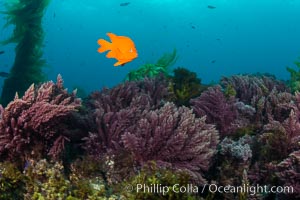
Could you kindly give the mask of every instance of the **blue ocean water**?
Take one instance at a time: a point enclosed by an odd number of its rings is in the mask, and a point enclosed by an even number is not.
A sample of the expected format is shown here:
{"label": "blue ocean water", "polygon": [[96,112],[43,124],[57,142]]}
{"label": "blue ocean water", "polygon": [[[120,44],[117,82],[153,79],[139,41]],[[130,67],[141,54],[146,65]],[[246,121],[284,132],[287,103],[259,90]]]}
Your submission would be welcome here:
{"label": "blue ocean water", "polygon": [[[45,69],[49,79],[54,80],[59,72],[65,80],[65,86],[71,89],[79,86],[88,92],[100,89],[104,86],[111,87],[121,82],[129,71],[137,68],[141,65],[147,63],[154,63],[166,52],[172,52],[176,47],[179,57],[173,68],[180,66],[195,71],[205,84],[213,81],[217,81],[223,76],[241,73],[267,72],[275,75],[281,79],[289,79],[289,74],[286,70],[286,66],[294,67],[293,63],[300,55],[300,0],[294,0],[52,0],[46,11],[44,18],[45,41],[44,56],[48,64]],[[139,54],[138,58],[122,67],[113,67],[115,60],[106,58],[104,54],[99,54],[97,40],[101,38],[109,39],[105,36],[107,32],[128,36],[134,41]],[[0,51],[5,50],[4,54],[0,55],[0,71],[9,71],[14,59],[14,43],[6,46],[0,46]],[[6,39],[11,33],[13,27],[0,29],[0,39]],[[0,14],[0,28],[5,24],[4,14]],[[129,2],[128,6],[120,6],[121,3]],[[0,78],[0,87],[3,83],[3,78]],[[4,9],[2,4],[0,10]]]}

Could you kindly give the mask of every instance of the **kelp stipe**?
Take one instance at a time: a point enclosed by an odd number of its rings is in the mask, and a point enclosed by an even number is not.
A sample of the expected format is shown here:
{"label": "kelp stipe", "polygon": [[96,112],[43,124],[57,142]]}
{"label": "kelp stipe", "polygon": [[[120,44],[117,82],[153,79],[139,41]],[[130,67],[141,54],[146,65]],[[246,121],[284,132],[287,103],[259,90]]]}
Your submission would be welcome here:
{"label": "kelp stipe", "polygon": [[15,27],[12,36],[8,39],[2,42],[4,44],[13,43],[17,43],[15,50],[16,56],[8,78],[5,80],[1,96],[1,103],[5,105],[12,100],[17,91],[21,96],[27,88],[33,83],[39,83],[46,80],[41,67],[45,66],[45,61],[42,57],[43,53],[42,51],[44,35],[42,24],[42,19],[45,9],[51,0],[25,0],[9,1],[5,4],[7,10],[5,11],[7,22],[5,26],[14,25]]}

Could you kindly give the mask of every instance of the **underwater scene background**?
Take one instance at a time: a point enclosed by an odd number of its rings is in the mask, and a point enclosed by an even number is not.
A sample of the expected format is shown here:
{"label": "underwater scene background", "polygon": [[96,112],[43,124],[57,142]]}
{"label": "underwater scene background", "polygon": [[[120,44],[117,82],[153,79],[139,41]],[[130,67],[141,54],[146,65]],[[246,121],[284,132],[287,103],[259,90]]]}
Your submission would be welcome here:
{"label": "underwater scene background", "polygon": [[[181,0],[161,0],[144,1],[132,0],[128,6],[120,6],[124,1],[113,0],[109,1],[79,0],[52,0],[46,10],[43,20],[43,25],[45,36],[43,52],[48,66],[45,70],[50,80],[54,79],[58,73],[62,73],[68,89],[78,85],[89,92],[106,86],[110,87],[122,81],[128,72],[143,64],[155,62],[163,53],[172,52],[176,47],[179,57],[173,68],[177,66],[183,66],[197,73],[205,83],[219,80],[221,76],[225,76],[240,73],[271,73],[282,79],[289,79],[289,74],[286,70],[286,66],[292,66],[299,55],[299,35],[300,30],[299,23],[299,1],[291,0],[240,0],[191,0],[187,1]],[[139,55],[137,59],[124,67],[116,68],[110,67],[114,61],[106,58],[97,52],[97,39],[105,37],[107,32],[112,32],[118,35],[125,35],[131,37],[135,42]],[[13,45],[0,47],[7,52],[0,56],[2,71],[9,71],[13,61]],[[0,35],[1,39],[9,37],[12,27],[1,30]],[[2,14],[0,25],[6,24]],[[208,5],[216,6],[216,9],[208,9]]]}
{"label": "underwater scene background", "polygon": [[[0,2],[0,83],[1,87],[0,126],[0,199],[52,200],[145,199],[211,200],[216,199],[300,199],[300,92],[300,1],[294,0],[79,0],[5,0]],[[114,67],[115,59],[109,59],[99,51],[99,39],[108,40],[107,32],[132,39],[139,56],[118,67]],[[114,47],[110,53],[119,50],[117,60],[126,54],[124,45],[112,40]]]}

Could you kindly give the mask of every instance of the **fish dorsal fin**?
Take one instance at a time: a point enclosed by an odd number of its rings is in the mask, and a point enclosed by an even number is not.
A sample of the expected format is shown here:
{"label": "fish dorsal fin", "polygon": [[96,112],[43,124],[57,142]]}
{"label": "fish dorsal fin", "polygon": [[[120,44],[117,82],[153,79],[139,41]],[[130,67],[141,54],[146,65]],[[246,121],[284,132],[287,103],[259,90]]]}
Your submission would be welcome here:
{"label": "fish dorsal fin", "polygon": [[115,40],[116,43],[116,41],[118,36],[113,33],[107,33],[107,35],[110,39],[113,44]]}

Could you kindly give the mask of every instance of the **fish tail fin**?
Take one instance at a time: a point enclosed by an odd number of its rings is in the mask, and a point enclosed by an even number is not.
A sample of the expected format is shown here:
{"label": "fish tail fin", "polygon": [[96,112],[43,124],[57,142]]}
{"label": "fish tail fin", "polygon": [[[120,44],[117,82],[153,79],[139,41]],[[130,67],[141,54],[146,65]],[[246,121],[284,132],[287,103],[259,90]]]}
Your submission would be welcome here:
{"label": "fish tail fin", "polygon": [[111,50],[111,44],[113,44],[103,39],[99,39],[98,42],[98,43],[100,46],[100,48],[98,48],[98,52],[101,53],[102,53],[108,50]]}

